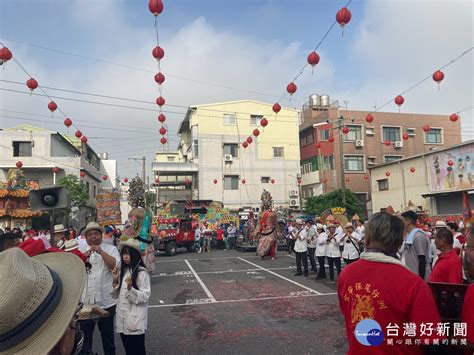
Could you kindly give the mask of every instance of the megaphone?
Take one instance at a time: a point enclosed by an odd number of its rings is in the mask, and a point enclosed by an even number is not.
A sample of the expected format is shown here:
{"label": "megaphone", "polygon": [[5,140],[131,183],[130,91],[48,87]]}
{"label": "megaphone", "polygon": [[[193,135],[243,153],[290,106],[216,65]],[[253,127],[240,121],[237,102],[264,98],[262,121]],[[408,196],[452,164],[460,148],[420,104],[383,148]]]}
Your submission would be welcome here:
{"label": "megaphone", "polygon": [[53,187],[49,188],[45,188],[37,190],[31,190],[29,193],[29,197],[30,207],[32,211],[50,210],[54,209],[65,208],[69,208],[69,197],[68,193],[66,189],[62,187]]}

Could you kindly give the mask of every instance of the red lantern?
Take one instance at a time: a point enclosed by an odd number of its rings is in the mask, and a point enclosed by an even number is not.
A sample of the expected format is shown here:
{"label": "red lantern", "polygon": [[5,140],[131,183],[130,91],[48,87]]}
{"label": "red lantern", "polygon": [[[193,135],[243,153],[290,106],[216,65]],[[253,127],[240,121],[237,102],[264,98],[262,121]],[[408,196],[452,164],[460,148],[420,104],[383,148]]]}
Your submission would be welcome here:
{"label": "red lantern", "polygon": [[371,114],[367,114],[366,119],[365,117],[366,122],[371,123],[373,122],[374,118]]}
{"label": "red lantern", "polygon": [[73,122],[72,121],[70,118],[66,118],[64,121],[64,125],[68,128],[72,125]]}
{"label": "red lantern", "polygon": [[416,171],[415,167],[411,167],[410,170],[411,173],[414,173]]}
{"label": "red lantern", "polygon": [[308,64],[312,66],[313,67],[318,64],[320,60],[320,56],[314,51],[308,55],[307,60]]}
{"label": "red lantern", "polygon": [[246,142],[248,141],[244,141],[242,144],[243,148],[246,148],[250,145]]}
{"label": "red lantern", "polygon": [[281,105],[279,103],[275,103],[272,107],[273,112],[277,114],[281,111]]}
{"label": "red lantern", "polygon": [[26,84],[28,88],[32,91],[34,91],[38,86],[38,82],[33,78],[31,78],[27,80]]}
{"label": "red lantern", "polygon": [[348,177],[346,177],[345,180],[345,182],[349,183],[350,182],[350,178]]}
{"label": "red lantern", "polygon": [[254,129],[253,131],[253,135],[256,137],[258,137],[260,133],[261,132],[257,129]]}
{"label": "red lantern", "polygon": [[161,107],[165,104],[165,99],[161,96],[156,99],[156,104]]}
{"label": "red lantern", "polygon": [[163,144],[163,145],[167,143],[167,139],[164,137],[163,136],[160,140],[161,144]]}
{"label": "red lantern", "polygon": [[297,179],[297,183],[300,184],[301,184],[302,180],[303,179]]}
{"label": "red lantern", "polygon": [[150,12],[155,16],[157,16],[163,12],[164,6],[162,0],[149,0],[149,4],[148,5]]}
{"label": "red lantern", "polygon": [[320,142],[317,142],[315,146],[316,146],[317,149],[320,149],[322,146]]}
{"label": "red lantern", "polygon": [[450,115],[450,119],[452,122],[456,122],[459,118],[459,116],[455,113],[454,113]]}
{"label": "red lantern", "polygon": [[341,26],[342,30],[344,30],[344,26],[350,22],[351,18],[351,12],[346,8],[348,7],[343,7],[337,12],[336,16],[336,20],[339,24]]}
{"label": "red lantern", "polygon": [[345,125],[342,129],[342,133],[344,134],[348,134],[349,132],[349,128],[346,126]]}
{"label": "red lantern", "polygon": [[260,123],[262,127],[266,127],[268,124],[268,120],[266,118],[262,118],[260,121]]}
{"label": "red lantern", "polygon": [[333,135],[331,134],[328,139],[328,141],[332,143],[332,141],[333,143],[335,139]]}
{"label": "red lantern", "polygon": [[165,135],[167,131],[164,127],[162,127],[159,129],[159,133],[162,135]]}
{"label": "red lantern", "polygon": [[156,178],[155,181],[156,184],[160,184],[160,182],[159,178]]}
{"label": "red lantern", "polygon": [[404,102],[404,97],[400,95],[399,95],[395,98],[394,102],[395,100],[396,105],[398,105],[400,107]]}
{"label": "red lantern", "polygon": [[253,140],[252,137],[249,136],[246,140],[247,143],[250,144],[254,141]]}
{"label": "red lantern", "polygon": [[103,181],[106,181],[108,178],[109,177],[105,175],[102,177]]}
{"label": "red lantern", "polygon": [[166,120],[166,116],[164,114],[160,114],[158,117],[158,121],[161,123],[164,123]]}
{"label": "red lantern", "polygon": [[152,51],[152,53],[153,57],[159,61],[163,58],[165,53],[163,49],[159,46],[156,46]]}
{"label": "red lantern", "polygon": [[430,131],[430,126],[427,124],[425,124],[422,129],[423,129],[424,132],[427,133]]}
{"label": "red lantern", "polygon": [[275,183],[275,179],[271,179],[270,183],[271,181],[271,184],[274,184]]}
{"label": "red lantern", "polygon": [[6,62],[12,58],[12,52],[6,47],[4,47],[0,49],[0,63],[2,63]]}
{"label": "red lantern", "polygon": [[86,136],[82,136],[81,138],[81,142],[85,144],[86,144],[88,140]]}
{"label": "red lantern", "polygon": [[55,174],[59,173],[60,169],[56,167],[53,167],[52,172]]}
{"label": "red lantern", "polygon": [[444,79],[444,73],[441,71],[439,70],[435,72],[434,73],[432,77],[434,81],[438,83],[439,86],[440,82]]}
{"label": "red lantern", "polygon": [[124,178],[124,183],[128,183],[129,179],[128,181],[128,178]]}
{"label": "red lantern", "polygon": [[154,78],[157,83],[161,85],[165,81],[165,77],[161,72],[157,74],[156,74]]}
{"label": "red lantern", "polygon": [[80,173],[80,177],[83,177],[81,178],[85,177],[86,173],[82,171]]}
{"label": "red lantern", "polygon": [[217,184],[218,182],[217,178],[216,180],[215,178],[213,181],[214,184]]}
{"label": "red lantern", "polygon": [[82,134],[83,133],[79,130],[78,129],[75,133],[75,135],[77,138],[81,138]]}
{"label": "red lantern", "polygon": [[366,174],[365,176],[364,174],[364,180],[368,180],[369,178],[370,177]]}
{"label": "red lantern", "polygon": [[451,160],[449,160],[448,163],[449,166],[453,166],[454,164],[455,163]]}
{"label": "red lantern", "polygon": [[16,164],[16,167],[19,169],[21,169],[23,165],[24,164],[20,161],[19,160]]}
{"label": "red lantern", "polygon": [[391,141],[389,140],[387,140],[384,142],[385,146],[390,146],[391,145]]}
{"label": "red lantern", "polygon": [[48,109],[52,112],[54,112],[57,108],[58,107],[56,103],[54,101],[50,101],[48,104]]}
{"label": "red lantern", "polygon": [[409,139],[409,135],[406,131],[402,136],[403,140],[408,140]]}
{"label": "red lantern", "polygon": [[292,82],[287,85],[287,92],[291,95],[293,95],[297,90],[297,85]]}
{"label": "red lantern", "polygon": [[243,183],[241,184],[246,184],[246,180],[244,179],[243,178],[241,182]]}
{"label": "red lantern", "polygon": [[327,178],[324,178],[321,180],[323,184],[327,183]]}
{"label": "red lantern", "polygon": [[384,174],[388,177],[391,175],[390,171],[388,171]]}

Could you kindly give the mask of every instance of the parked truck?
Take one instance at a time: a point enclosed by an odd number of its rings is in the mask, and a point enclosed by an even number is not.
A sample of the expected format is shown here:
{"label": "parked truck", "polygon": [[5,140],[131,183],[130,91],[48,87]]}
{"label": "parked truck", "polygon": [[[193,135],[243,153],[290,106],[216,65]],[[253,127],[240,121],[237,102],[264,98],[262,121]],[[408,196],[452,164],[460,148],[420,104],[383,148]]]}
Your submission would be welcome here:
{"label": "parked truck", "polygon": [[172,256],[176,255],[178,246],[187,248],[188,252],[192,252],[194,247],[195,235],[191,218],[170,218],[168,219],[156,219],[155,228],[152,229],[152,234],[155,250],[165,251],[167,255]]}

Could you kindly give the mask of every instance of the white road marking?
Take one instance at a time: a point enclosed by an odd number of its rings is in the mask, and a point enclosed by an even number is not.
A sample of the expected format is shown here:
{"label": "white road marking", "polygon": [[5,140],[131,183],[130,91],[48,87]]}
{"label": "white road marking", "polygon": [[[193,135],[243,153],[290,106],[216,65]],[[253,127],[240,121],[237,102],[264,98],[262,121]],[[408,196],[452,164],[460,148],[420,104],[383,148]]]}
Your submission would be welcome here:
{"label": "white road marking", "polygon": [[203,282],[199,276],[191,265],[188,261],[189,260],[184,260],[195,277],[196,279],[200,284],[206,294],[211,301],[212,302],[216,302],[216,300],[207,287]]}
{"label": "white road marking", "polygon": [[160,300],[159,301],[160,304],[164,304],[164,301]]}
{"label": "white road marking", "polygon": [[265,271],[274,275],[278,277],[296,285],[307,290],[320,295],[321,293],[309,287],[303,285],[285,277],[278,274],[268,269],[264,268],[245,259],[239,257],[238,259],[251,265]]}
{"label": "white road marking", "polygon": [[[222,257],[208,258],[202,257],[204,258],[199,258],[187,259],[185,260],[193,261],[205,261],[210,260],[229,259],[234,259],[239,257],[231,256],[227,256],[229,257]],[[185,261],[182,259],[173,259],[171,260],[165,260],[155,261],[155,263],[161,263],[176,262],[180,262]],[[259,257],[260,256],[250,255],[246,257],[253,258],[261,258]]]}
{"label": "white road marking", "polygon": [[[235,273],[242,272],[247,272],[258,271],[261,269],[257,269],[253,268],[254,269],[248,269],[232,270],[234,269],[219,271],[218,271],[197,272],[198,275],[213,274]],[[165,273],[161,273],[156,275],[152,275],[151,278],[158,277],[180,276],[182,275],[183,271],[171,273],[169,274]],[[293,265],[291,265],[287,267],[273,268],[268,268],[268,270],[285,270],[294,269],[297,267]],[[192,274],[191,273],[190,271],[184,271],[185,272]]]}
{"label": "white road marking", "polygon": [[234,303],[256,301],[260,301],[282,299],[288,299],[309,297],[313,297],[328,296],[337,295],[337,293],[324,293],[326,294],[320,293],[316,294],[312,292],[311,293],[285,296],[265,297],[257,298],[253,298],[233,300],[225,300],[212,302],[203,300],[199,300],[198,303],[193,303],[197,300],[188,300],[189,303],[174,304],[154,305],[149,305],[148,308],[176,307],[179,306],[192,306],[208,304],[213,303],[211,304],[228,303]]}

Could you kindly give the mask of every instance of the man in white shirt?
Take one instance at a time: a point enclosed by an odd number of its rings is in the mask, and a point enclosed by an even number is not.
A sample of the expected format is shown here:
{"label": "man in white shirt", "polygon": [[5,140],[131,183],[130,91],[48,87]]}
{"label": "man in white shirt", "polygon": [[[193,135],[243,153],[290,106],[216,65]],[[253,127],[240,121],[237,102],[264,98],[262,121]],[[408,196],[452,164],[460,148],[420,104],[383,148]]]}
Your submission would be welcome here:
{"label": "man in white shirt", "polygon": [[313,228],[313,221],[309,219],[306,222],[307,239],[308,255],[311,264],[311,268],[313,272],[317,273],[317,270],[315,258],[315,253],[317,245],[316,239],[317,237],[315,228]]}
{"label": "man in white shirt", "polygon": [[235,241],[237,230],[237,229],[233,222],[230,222],[230,223],[227,229],[227,237],[229,245],[229,250],[230,250],[234,249],[235,245]]}
{"label": "man in white shirt", "polygon": [[361,238],[360,234],[356,233],[352,224],[348,222],[345,227],[345,233],[342,241],[344,242],[344,248],[342,253],[342,257],[347,265],[351,264],[350,263],[358,260],[360,256],[359,248],[358,243],[360,242]]}
{"label": "man in white shirt", "polygon": [[324,231],[324,226],[319,223],[316,226],[317,231],[316,246],[316,255],[318,262],[319,266],[319,270],[316,278],[317,280],[322,279],[326,279],[325,267],[325,263],[327,246],[327,241],[328,235]]}
{"label": "man in white shirt", "polygon": [[294,276],[299,276],[303,275],[302,271],[301,264],[303,264],[304,270],[304,276],[308,276],[308,268],[307,249],[308,251],[307,242],[307,230],[303,225],[303,221],[300,219],[295,220],[296,238],[294,249],[296,256],[296,260],[297,272]]}
{"label": "man in white shirt", "polygon": [[[104,354],[115,354],[114,331],[113,326],[117,300],[112,297],[111,293],[113,289],[112,285],[113,281],[112,270],[115,268],[120,269],[120,256],[116,247],[103,242],[103,230],[96,222],[90,222],[83,232],[85,236],[87,244],[85,247],[80,245],[80,251],[84,253],[89,259],[89,261],[92,266],[90,272],[87,276],[86,286],[83,293],[83,300],[84,304],[92,304],[100,307],[109,313],[109,317],[101,318],[98,324],[101,336]],[[84,343],[82,352],[88,354],[92,352],[92,342],[95,322],[82,322],[81,329],[84,333]]]}
{"label": "man in white shirt", "polygon": [[291,254],[293,250],[294,252],[294,247],[296,239],[296,230],[294,225],[292,221],[289,222],[287,240],[288,250],[288,254]]}
{"label": "man in white shirt", "polygon": [[198,252],[199,254],[201,251],[201,238],[202,232],[199,225],[198,224],[195,228],[195,235],[194,250]]}
{"label": "man in white shirt", "polygon": [[329,224],[328,227],[327,239],[326,241],[327,245],[326,254],[328,261],[330,278],[333,283],[335,280],[334,269],[334,265],[336,268],[338,277],[341,271],[341,252],[339,246],[341,240],[341,236],[336,233],[336,228],[334,224]]}

